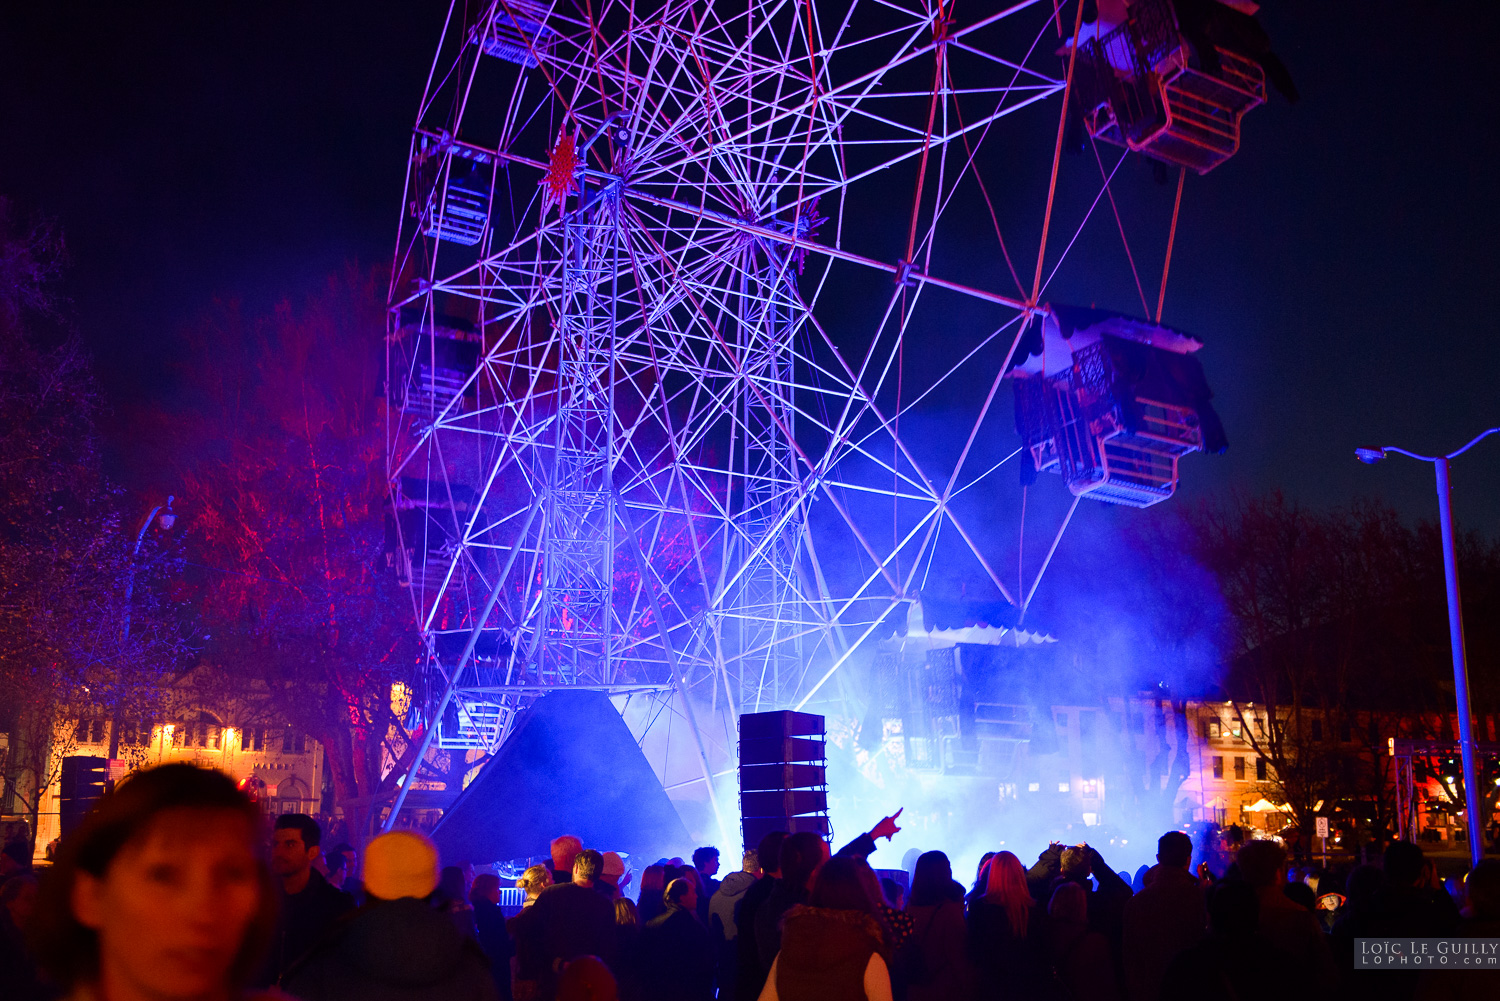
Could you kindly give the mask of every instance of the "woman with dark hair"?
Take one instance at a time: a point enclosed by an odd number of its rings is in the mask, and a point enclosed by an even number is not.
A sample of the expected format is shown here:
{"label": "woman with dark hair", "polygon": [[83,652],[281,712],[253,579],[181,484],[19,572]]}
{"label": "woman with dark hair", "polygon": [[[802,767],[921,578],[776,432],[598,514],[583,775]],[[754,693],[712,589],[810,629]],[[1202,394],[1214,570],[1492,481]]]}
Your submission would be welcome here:
{"label": "woman with dark hair", "polygon": [[771,967],[759,1001],[891,1001],[892,991],[889,969],[884,954],[885,938],[877,918],[879,902],[871,897],[863,871],[870,869],[862,859],[835,856],[816,870],[807,904],[792,907],[783,918],[782,946]]}
{"label": "woman with dark hair", "polygon": [[441,869],[436,897],[439,909],[447,914],[460,934],[477,941],[478,937],[474,909],[469,902],[464,871],[460,866],[448,866]]}
{"label": "woman with dark hair", "polygon": [[138,773],[107,793],[62,845],[55,866],[44,877],[34,928],[40,962],[58,986],[75,997],[128,1001],[227,1001],[241,997],[272,932],[276,898],[260,852],[259,810],[225,774],[187,764],[169,764]]}
{"label": "woman with dark hair", "polygon": [[668,882],[665,877],[667,866],[659,863],[646,867],[642,874],[639,894],[638,911],[640,922],[643,927],[666,909],[662,898]]}
{"label": "woman with dark hair", "polygon": [[972,996],[974,986],[974,972],[966,950],[967,933],[963,903],[963,887],[953,879],[950,861],[942,851],[922,854],[916,862],[907,913],[914,925],[912,946],[904,957],[899,974],[906,984],[908,1001],[941,1001]]}
{"label": "woman with dark hair", "polygon": [[990,860],[983,894],[972,900],[969,913],[969,952],[978,972],[978,998],[1003,998],[1007,1001],[1030,1001],[1048,996],[1050,985],[1050,966],[1046,952],[1045,916],[1029,893],[1025,868],[1013,853],[1003,850]]}

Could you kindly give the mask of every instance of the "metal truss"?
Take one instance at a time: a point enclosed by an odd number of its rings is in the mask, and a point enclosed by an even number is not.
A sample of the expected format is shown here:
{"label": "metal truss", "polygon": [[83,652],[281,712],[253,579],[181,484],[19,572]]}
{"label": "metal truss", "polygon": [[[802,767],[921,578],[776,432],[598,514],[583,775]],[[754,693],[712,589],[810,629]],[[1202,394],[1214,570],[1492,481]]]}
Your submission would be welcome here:
{"label": "metal truss", "polygon": [[[390,299],[387,462],[399,559],[430,657],[420,704],[443,746],[494,748],[533,693],[561,685],[654,693],[691,721],[705,778],[729,754],[693,716],[805,705],[938,560],[964,562],[1009,600],[1016,583],[996,574],[959,496],[996,470],[970,460],[1023,327],[1044,293],[1045,224],[1033,286],[990,287],[973,268],[949,270],[957,251],[945,235],[955,216],[991,202],[975,158],[1006,118],[1065,91],[1067,63],[1054,53],[1077,26],[1073,6],[1022,2],[1001,9],[936,0],[555,0],[496,0],[474,20],[472,6],[454,3],[418,115]],[[902,435],[901,421],[941,403],[951,381],[980,367],[989,390],[955,462]],[[975,332],[916,385],[902,367],[925,326],[958,309]],[[870,226],[873,216],[896,221],[900,246]],[[1010,260],[996,222],[994,264]],[[1051,189],[1027,195],[1049,214]]]}

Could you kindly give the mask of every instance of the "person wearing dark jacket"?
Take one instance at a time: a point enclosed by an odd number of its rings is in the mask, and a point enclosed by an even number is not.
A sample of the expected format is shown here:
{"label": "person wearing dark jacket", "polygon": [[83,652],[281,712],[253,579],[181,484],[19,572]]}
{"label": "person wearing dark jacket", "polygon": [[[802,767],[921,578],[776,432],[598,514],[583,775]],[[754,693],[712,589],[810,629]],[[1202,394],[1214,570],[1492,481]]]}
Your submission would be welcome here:
{"label": "person wearing dark jacket", "polygon": [[579,852],[574,861],[570,882],[554,885],[543,890],[530,910],[530,918],[540,930],[542,957],[546,963],[541,988],[543,997],[550,997],[555,991],[555,977],[566,963],[581,956],[597,956],[607,964],[613,962],[616,937],[614,904],[593,886],[602,871],[603,860],[600,852],[590,849]]}
{"label": "person wearing dark jacket", "polygon": [[971,997],[974,989],[974,970],[966,951],[967,934],[962,886],[953,879],[950,861],[944,853],[935,851],[922,854],[916,862],[907,913],[913,924],[913,939],[906,955],[897,957],[898,968],[892,975],[905,983],[908,1001],[944,1001]]}
{"label": "person wearing dark jacket", "polygon": [[[780,865],[782,876],[757,912],[755,919],[756,950],[761,967],[768,970],[781,946],[781,918],[791,908],[807,901],[811,876],[815,869],[829,858],[827,844],[817,835],[810,832],[799,832],[788,837],[781,846]],[[862,859],[874,852],[879,837],[890,839],[901,830],[895,823],[902,810],[898,809],[896,813],[883,819],[870,831],[861,835],[839,850],[836,857]]]}
{"label": "person wearing dark jacket", "polygon": [[692,856],[692,864],[699,878],[698,897],[698,919],[706,929],[709,921],[709,903],[713,895],[719,888],[721,881],[715,878],[721,867],[719,849],[709,846],[696,848]]}
{"label": "person wearing dark jacket", "polygon": [[787,836],[786,832],[774,831],[763,836],[758,845],[757,854],[763,875],[745,890],[733,913],[737,932],[735,943],[735,975],[733,997],[734,1001],[756,1001],[760,994],[768,971],[760,964],[755,925],[759,911],[768,899],[781,876],[779,859],[781,848]]}
{"label": "person wearing dark jacket", "polygon": [[1406,1001],[1414,995],[1422,973],[1414,970],[1387,970],[1375,979],[1353,969],[1353,957],[1358,937],[1422,938],[1451,936],[1460,918],[1452,898],[1440,887],[1432,885],[1422,848],[1409,842],[1393,841],[1386,849],[1383,856],[1384,885],[1359,906],[1353,906],[1336,923],[1330,938],[1344,982],[1346,995]]}
{"label": "person wearing dark jacket", "polygon": [[514,952],[503,911],[499,904],[500,894],[500,879],[490,872],[477,875],[469,894],[478,943],[490,960],[492,974],[502,1001],[509,1001],[511,994],[510,959]]}
{"label": "person wearing dark jacket", "polygon": [[717,954],[717,980],[725,1001],[732,1001],[733,987],[737,980],[738,928],[735,917],[740,903],[748,892],[759,880],[760,867],[757,849],[750,849],[743,854],[742,871],[727,874],[709,904],[708,929]]}
{"label": "person wearing dark jacket", "polygon": [[254,986],[278,985],[293,964],[315,947],[332,926],[355,907],[353,898],[330,884],[313,865],[320,853],[321,828],[311,817],[301,814],[283,814],[276,820],[272,835],[270,867],[280,890],[279,915],[266,961]]}
{"label": "person wearing dark jacket", "polygon": [[1206,938],[1179,953],[1169,965],[1162,979],[1160,1001],[1200,1001],[1205,998],[1253,998],[1264,994],[1266,983],[1278,984],[1278,996],[1298,999],[1313,996],[1308,984],[1283,977],[1285,971],[1293,967],[1292,957],[1283,953],[1258,933],[1259,902],[1256,890],[1241,880],[1224,880],[1206,894],[1210,933]]}
{"label": "person wearing dark jacket", "polygon": [[24,936],[24,931],[36,906],[39,894],[39,882],[31,872],[22,871],[0,882],[0,983],[13,1001],[46,1001],[60,993],[40,979],[34,955]]}
{"label": "person wearing dark jacket", "polygon": [[769,970],[781,946],[781,919],[793,907],[807,903],[811,875],[823,860],[827,847],[818,835],[810,832],[799,832],[786,838],[781,847],[779,859],[781,875],[765,901],[755,914],[755,932],[758,962],[761,968]]}
{"label": "person wearing dark jacket", "polygon": [[342,922],[311,954],[292,966],[284,978],[284,990],[302,1001],[500,1001],[488,958],[475,941],[459,932],[448,915],[433,907],[429,899],[438,886],[437,852],[429,840],[413,831],[395,831],[378,836],[367,845],[364,872],[368,904]]}
{"label": "person wearing dark jacket", "polygon": [[1124,910],[1123,955],[1127,991],[1130,1001],[1156,1001],[1166,969],[1176,954],[1200,941],[1207,933],[1207,916],[1203,891],[1199,879],[1190,872],[1193,844],[1188,835],[1180,831],[1169,831],[1158,840],[1157,865],[1147,870],[1142,879],[1143,888],[1126,902]]}
{"label": "person wearing dark jacket", "polygon": [[698,921],[696,888],[689,880],[678,878],[667,886],[664,896],[665,910],[647,924],[642,933],[642,974],[645,997],[658,1001],[712,1001],[714,993],[714,954],[708,932]]}

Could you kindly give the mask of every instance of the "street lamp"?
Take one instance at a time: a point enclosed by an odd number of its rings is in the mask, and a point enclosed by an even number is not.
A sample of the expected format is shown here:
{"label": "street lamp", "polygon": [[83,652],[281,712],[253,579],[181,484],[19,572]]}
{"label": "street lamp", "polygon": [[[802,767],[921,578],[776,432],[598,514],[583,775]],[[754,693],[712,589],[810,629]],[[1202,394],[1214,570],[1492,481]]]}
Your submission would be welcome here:
{"label": "street lamp", "polygon": [[[175,515],[171,509],[175,496],[168,495],[165,505],[155,505],[143,521],[133,548],[130,569],[125,596],[121,642],[123,646],[129,640],[133,590],[136,572],[136,563],[145,535],[153,523],[157,523],[163,531],[170,531],[175,521]],[[112,761],[118,756],[120,721],[119,714],[117,710],[111,722],[109,757]]]}
{"label": "street lamp", "polygon": [[1500,432],[1500,426],[1484,431],[1458,450],[1443,456],[1425,456],[1396,447],[1372,448],[1356,448],[1355,453],[1360,462],[1374,465],[1393,453],[1432,463],[1435,468],[1443,550],[1449,624],[1459,726],[1459,739],[1465,788],[1468,823],[1468,840],[1472,864],[1477,866],[1483,855],[1483,830],[1478,793],[1474,742],[1472,732],[1466,654],[1451,507],[1449,461],[1463,454],[1485,438]]}
{"label": "street lamp", "polygon": [[143,522],[134,545],[132,555],[132,563],[125,598],[124,621],[121,640],[128,640],[130,629],[130,613],[135,573],[135,560],[138,556],[144,537],[153,522],[158,522],[162,530],[169,531],[175,522],[175,515],[172,510],[174,495],[169,495],[165,504],[153,507]]}

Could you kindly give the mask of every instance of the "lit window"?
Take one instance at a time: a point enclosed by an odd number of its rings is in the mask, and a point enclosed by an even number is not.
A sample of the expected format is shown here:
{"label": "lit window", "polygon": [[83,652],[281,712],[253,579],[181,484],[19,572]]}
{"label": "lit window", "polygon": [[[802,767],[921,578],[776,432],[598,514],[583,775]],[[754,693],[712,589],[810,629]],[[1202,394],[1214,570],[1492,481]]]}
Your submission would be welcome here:
{"label": "lit window", "polygon": [[1032,782],[1028,784],[1028,792],[1039,792],[1040,788],[1040,782]]}
{"label": "lit window", "polygon": [[1070,787],[1068,782],[1064,781],[1059,783],[1058,788],[1059,793],[1065,793],[1069,792]]}
{"label": "lit window", "polygon": [[1100,792],[1100,782],[1096,779],[1082,780],[1081,789],[1081,795],[1085,798],[1095,799],[1099,798]]}

